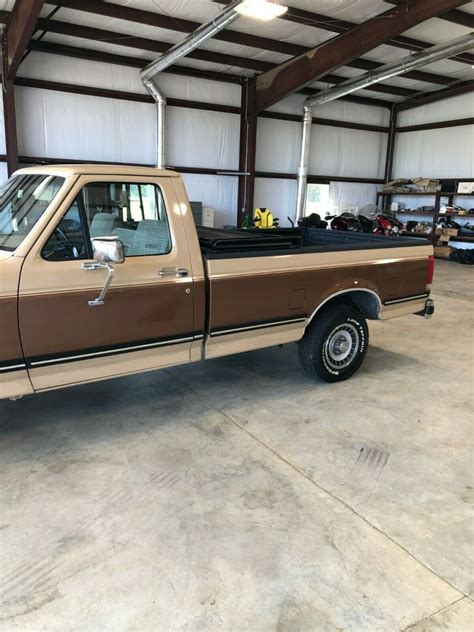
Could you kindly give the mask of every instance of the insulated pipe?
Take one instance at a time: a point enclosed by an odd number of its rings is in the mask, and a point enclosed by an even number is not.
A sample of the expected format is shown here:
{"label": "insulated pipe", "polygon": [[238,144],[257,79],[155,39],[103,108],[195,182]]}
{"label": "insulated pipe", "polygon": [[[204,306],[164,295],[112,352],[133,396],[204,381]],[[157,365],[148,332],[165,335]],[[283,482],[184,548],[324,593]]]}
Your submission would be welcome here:
{"label": "insulated pipe", "polygon": [[302,135],[300,159],[297,177],[298,177],[297,200],[297,220],[303,217],[306,204],[306,194],[308,173],[308,169],[310,149],[310,143],[312,120],[312,108],[305,104],[304,109],[302,129]]}
{"label": "insulated pipe", "polygon": [[165,150],[166,146],[166,128],[165,124],[166,116],[166,107],[167,103],[166,98],[156,85],[152,80],[145,80],[144,84],[148,91],[155,100],[157,109],[157,121],[156,134],[157,138],[156,143],[156,167],[159,169],[164,169],[166,165],[166,154]]}
{"label": "insulated pipe", "polygon": [[424,51],[408,56],[395,64],[387,64],[376,71],[372,71],[356,79],[351,79],[335,87],[324,91],[312,97],[307,98],[304,104],[304,113],[302,126],[301,157],[298,172],[298,184],[296,220],[301,219],[304,215],[306,203],[306,189],[311,135],[312,107],[332,101],[389,78],[404,74],[414,69],[455,55],[469,50],[474,47],[474,33],[472,32],[467,35],[453,40],[447,43],[431,47]]}
{"label": "insulated pipe", "polygon": [[203,25],[190,35],[182,42],[177,44],[155,61],[141,71],[140,76],[146,88],[157,104],[157,147],[156,164],[157,168],[165,168],[166,162],[165,126],[166,112],[166,98],[154,80],[157,74],[167,68],[199,46],[236,20],[240,15],[236,8],[241,4],[241,0],[236,0],[211,21]]}

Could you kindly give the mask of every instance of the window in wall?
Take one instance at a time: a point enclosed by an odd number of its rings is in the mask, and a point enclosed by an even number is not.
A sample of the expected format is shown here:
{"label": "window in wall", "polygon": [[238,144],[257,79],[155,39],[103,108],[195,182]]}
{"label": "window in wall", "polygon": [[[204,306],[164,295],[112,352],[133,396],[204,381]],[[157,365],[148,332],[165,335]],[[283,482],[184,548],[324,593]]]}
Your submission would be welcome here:
{"label": "window in wall", "polygon": [[329,209],[329,192],[330,184],[307,184],[306,208],[305,215],[308,216],[315,212],[323,218]]}
{"label": "window in wall", "polygon": [[90,238],[109,236],[117,236],[123,244],[126,257],[167,254],[171,249],[171,238],[165,205],[161,190],[157,185],[140,183],[94,182],[84,187],[75,201],[51,235],[43,250],[43,258],[52,261],[60,261],[91,258]]}

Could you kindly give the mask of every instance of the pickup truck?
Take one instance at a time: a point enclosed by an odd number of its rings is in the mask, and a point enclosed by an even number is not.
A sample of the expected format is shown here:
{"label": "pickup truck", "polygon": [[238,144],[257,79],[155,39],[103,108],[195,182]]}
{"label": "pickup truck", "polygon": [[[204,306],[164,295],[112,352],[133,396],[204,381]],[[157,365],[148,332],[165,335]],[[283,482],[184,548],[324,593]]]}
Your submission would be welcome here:
{"label": "pickup truck", "polygon": [[333,383],[350,377],[361,365],[368,347],[367,318],[384,320],[410,314],[431,315],[435,307],[429,298],[433,272],[433,249],[425,239],[374,236],[315,229],[225,230],[196,227],[182,179],[173,171],[129,166],[67,165],[19,169],[0,189],[0,398],[13,398],[42,391],[172,366],[297,341],[302,366],[310,375]]}

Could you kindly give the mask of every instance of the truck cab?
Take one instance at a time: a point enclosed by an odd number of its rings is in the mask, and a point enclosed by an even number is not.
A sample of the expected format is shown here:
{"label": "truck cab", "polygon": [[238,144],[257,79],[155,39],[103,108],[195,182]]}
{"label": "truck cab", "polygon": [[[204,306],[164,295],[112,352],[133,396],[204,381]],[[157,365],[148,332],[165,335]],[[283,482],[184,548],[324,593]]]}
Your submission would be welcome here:
{"label": "truck cab", "polygon": [[[187,230],[194,229],[191,211],[179,174],[153,169],[72,165],[67,167],[25,169],[17,173],[1,191],[0,260],[1,265],[0,286],[0,396],[13,397],[45,389],[191,361],[193,346],[203,338],[203,307],[197,299],[195,288],[204,285],[203,264],[196,239],[196,252],[192,252],[192,241],[188,239]],[[95,265],[91,243],[93,238],[116,235],[123,244],[125,260],[113,269],[113,283],[103,304],[93,304],[103,289],[109,270]]]}

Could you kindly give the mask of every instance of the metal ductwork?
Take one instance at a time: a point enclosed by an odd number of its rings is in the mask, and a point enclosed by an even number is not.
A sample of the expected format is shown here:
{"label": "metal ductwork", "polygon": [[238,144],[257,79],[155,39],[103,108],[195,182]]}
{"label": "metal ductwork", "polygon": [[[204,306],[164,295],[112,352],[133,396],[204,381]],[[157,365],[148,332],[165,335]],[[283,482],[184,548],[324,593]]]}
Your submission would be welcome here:
{"label": "metal ductwork", "polygon": [[155,61],[141,71],[140,76],[146,88],[157,104],[157,151],[156,164],[157,168],[165,168],[166,162],[165,126],[166,112],[166,98],[155,82],[156,75],[173,64],[181,58],[187,55],[234,21],[241,15],[236,9],[241,4],[241,0],[236,0],[209,22],[200,27],[182,42],[177,44]]}
{"label": "metal ductwork", "polygon": [[304,107],[300,161],[298,172],[297,208],[296,216],[297,220],[304,216],[306,201],[306,194],[312,123],[312,107],[332,101],[392,77],[398,76],[422,66],[444,59],[474,48],[474,33],[471,33],[441,45],[434,46],[424,51],[408,56],[401,61],[394,64],[388,64],[375,71],[369,72],[361,77],[349,80],[335,87],[326,90],[305,100]]}

